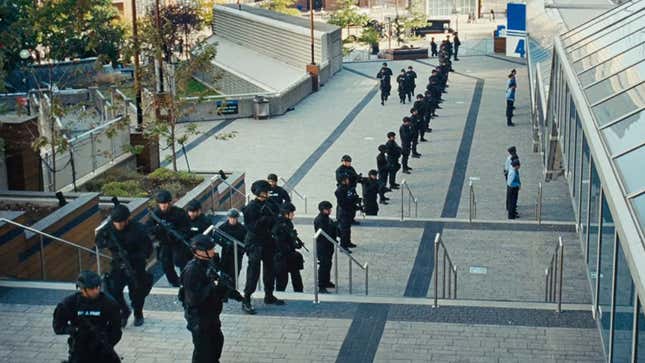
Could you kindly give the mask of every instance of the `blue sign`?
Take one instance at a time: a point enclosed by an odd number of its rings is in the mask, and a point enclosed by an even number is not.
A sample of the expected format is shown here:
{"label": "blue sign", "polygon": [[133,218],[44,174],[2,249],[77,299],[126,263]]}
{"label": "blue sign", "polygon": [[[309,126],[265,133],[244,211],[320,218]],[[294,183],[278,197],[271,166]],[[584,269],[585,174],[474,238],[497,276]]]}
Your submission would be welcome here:
{"label": "blue sign", "polygon": [[507,29],[510,30],[522,31],[526,31],[526,5],[518,3],[507,3]]}
{"label": "blue sign", "polygon": [[223,115],[232,114],[238,114],[239,112],[239,102],[236,100],[229,100],[225,101],[223,108],[222,106],[222,101],[218,101],[217,100],[216,105],[218,109],[218,114],[225,114]]}

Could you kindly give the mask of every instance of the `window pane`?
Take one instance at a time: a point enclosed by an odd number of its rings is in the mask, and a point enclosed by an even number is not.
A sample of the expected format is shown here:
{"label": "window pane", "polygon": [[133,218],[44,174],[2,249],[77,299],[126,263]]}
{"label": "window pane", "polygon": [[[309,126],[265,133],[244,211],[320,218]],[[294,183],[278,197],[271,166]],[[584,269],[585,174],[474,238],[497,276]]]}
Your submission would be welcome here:
{"label": "window pane", "polygon": [[581,162],[582,142],[583,137],[584,139],[583,131],[581,125],[580,119],[578,116],[576,119],[576,140],[574,149],[575,157],[575,174],[574,182],[573,195],[577,206],[579,197],[579,183],[581,175],[580,166]]}
{"label": "window pane", "polygon": [[592,43],[597,43],[606,44],[607,36],[617,31],[623,31],[622,28],[629,28],[627,35],[640,27],[633,24],[640,24],[640,26],[644,25],[638,21],[643,15],[643,8],[639,12],[635,12],[628,16],[621,19],[610,27],[608,27],[586,38],[567,47],[567,51],[573,59],[579,58],[580,54],[577,52],[582,52],[582,48],[588,46]]}
{"label": "window pane", "polygon": [[565,38],[563,42],[565,47],[570,46],[586,37],[591,35],[619,20],[645,7],[645,2],[639,2],[628,4],[615,8],[606,14],[602,15],[600,20],[598,20],[594,23],[585,24],[580,26],[581,30],[574,29],[571,31],[571,35],[565,33]]}
{"label": "window pane", "polygon": [[594,165],[592,165],[591,182],[591,194],[588,227],[588,266],[593,289],[593,296],[596,296],[597,261],[598,244],[598,222],[599,214],[598,214],[600,194],[600,180]]}
{"label": "window pane", "polygon": [[[596,41],[592,41],[586,45],[581,47],[570,53],[570,59],[576,61],[607,46],[607,44],[613,44],[622,41],[623,38],[628,37],[642,37],[643,26],[643,22],[639,21],[627,23],[620,23],[604,32],[604,36],[599,37]],[[636,14],[637,16],[641,14]]]}
{"label": "window pane", "polygon": [[642,44],[627,51],[603,63],[596,65],[589,69],[578,75],[581,84],[585,87],[598,80],[604,79],[609,76],[625,69],[643,60],[643,54],[645,51],[645,43]]}
{"label": "window pane", "polygon": [[632,199],[631,204],[639,220],[640,225],[641,229],[645,231],[645,194],[641,194],[641,195]]}
{"label": "window pane", "polygon": [[608,147],[611,154],[614,155],[632,148],[636,146],[644,141],[643,135],[645,135],[645,111],[641,111],[603,130],[602,133],[604,136]]}
{"label": "window pane", "polygon": [[642,166],[645,159],[645,146],[641,146],[641,147],[617,158],[615,160],[617,167],[620,172],[625,189],[628,194],[633,192],[640,191],[645,185],[645,170]]}
{"label": "window pane", "polygon": [[588,195],[590,184],[589,161],[590,156],[589,149],[586,140],[587,139],[583,139],[582,156],[582,163],[583,161],[582,170],[581,193],[580,212],[581,236],[585,236],[588,231],[587,227],[588,215],[589,193]]}
{"label": "window pane", "polygon": [[572,101],[572,113],[571,117],[569,121],[569,129],[568,152],[568,161],[569,169],[573,174],[576,169],[576,162],[575,145],[577,137],[576,130],[577,117],[575,107]]}
{"label": "window pane", "polygon": [[599,127],[624,116],[644,106],[645,106],[645,83],[643,83],[638,86],[633,88],[607,100],[593,107],[592,109]]}
{"label": "window pane", "polygon": [[632,48],[641,45],[645,39],[644,39],[637,36],[624,38],[620,41],[599,51],[577,61],[572,64],[575,72],[579,73],[591,68],[600,63],[607,61]]}
{"label": "window pane", "polygon": [[613,270],[614,260],[614,243],[615,245],[614,234],[615,231],[612,216],[605,198],[603,196],[602,205],[601,244],[601,250],[599,276],[600,281],[598,295],[598,302],[600,315],[600,323],[603,343],[605,347],[606,352],[609,348],[609,341],[611,314]]}
{"label": "window pane", "polygon": [[614,326],[613,355],[612,362],[627,362],[631,359],[632,335],[633,330],[634,298],[635,290],[625,257],[620,243],[618,242],[616,276],[616,282],[614,310]]}
{"label": "window pane", "polygon": [[589,103],[593,104],[603,99],[630,87],[635,85],[645,79],[645,60],[631,67],[590,87],[585,90]]}

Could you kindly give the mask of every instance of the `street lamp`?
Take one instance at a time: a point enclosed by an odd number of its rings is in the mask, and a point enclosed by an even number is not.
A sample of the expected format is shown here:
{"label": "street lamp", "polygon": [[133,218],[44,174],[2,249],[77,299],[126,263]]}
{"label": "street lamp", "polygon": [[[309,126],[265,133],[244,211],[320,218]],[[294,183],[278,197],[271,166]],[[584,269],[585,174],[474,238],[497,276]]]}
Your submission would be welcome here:
{"label": "street lamp", "polygon": [[306,66],[306,70],[312,78],[312,91],[315,92],[318,90],[319,84],[318,86],[319,66],[315,63],[314,50],[314,4],[313,0],[309,0],[309,6],[310,30],[310,45],[311,59],[311,63]]}
{"label": "street lamp", "polygon": [[139,56],[140,48],[139,50],[138,32],[137,17],[136,0],[131,0],[132,18],[133,43],[134,49],[134,78],[135,98],[136,114],[137,130],[141,131],[143,123],[143,117],[141,104],[142,100],[141,88],[140,79],[140,61]]}

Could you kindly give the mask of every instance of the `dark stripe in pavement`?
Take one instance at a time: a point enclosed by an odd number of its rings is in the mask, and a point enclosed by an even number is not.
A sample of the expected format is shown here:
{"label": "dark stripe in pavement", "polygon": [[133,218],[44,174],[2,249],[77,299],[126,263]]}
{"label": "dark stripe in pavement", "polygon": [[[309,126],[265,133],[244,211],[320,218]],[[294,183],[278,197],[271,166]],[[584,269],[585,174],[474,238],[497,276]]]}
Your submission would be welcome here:
{"label": "dark stripe in pavement", "polygon": [[342,134],[364,108],[377,93],[379,88],[375,86],[370,90],[356,106],[352,109],[332,132],[319,146],[300,166],[289,179],[286,184],[293,188],[295,188],[315,164]]}
{"label": "dark stripe in pavement", "polygon": [[426,297],[434,268],[434,241],[437,233],[442,233],[444,227],[443,223],[426,223],[412,269],[410,273],[404,294],[407,297]]}
{"label": "dark stripe in pavement", "polygon": [[[186,152],[189,152],[200,144],[226,127],[232,123],[237,119],[228,119],[219,123],[204,133],[202,133],[192,141],[185,145]],[[179,147],[175,157],[179,160],[179,158],[184,156],[184,151]],[[165,167],[171,164],[171,160],[163,160],[160,165],[163,167]]]}
{"label": "dark stripe in pavement", "polygon": [[460,143],[453,169],[452,175],[442,210],[441,217],[448,218],[456,218],[462,191],[465,180],[469,157],[475,130],[476,123],[482,96],[484,84],[484,80],[478,79],[476,82],[474,91]]}
{"label": "dark stripe in pavement", "polygon": [[383,304],[360,304],[355,314],[339,352],[336,361],[338,363],[343,363],[372,362],[376,354],[384,330],[385,324],[388,318],[389,305]]}
{"label": "dark stripe in pavement", "polygon": [[355,74],[362,76],[367,78],[376,79],[376,78],[372,76],[362,72],[352,69],[348,67],[343,67],[343,69]]}

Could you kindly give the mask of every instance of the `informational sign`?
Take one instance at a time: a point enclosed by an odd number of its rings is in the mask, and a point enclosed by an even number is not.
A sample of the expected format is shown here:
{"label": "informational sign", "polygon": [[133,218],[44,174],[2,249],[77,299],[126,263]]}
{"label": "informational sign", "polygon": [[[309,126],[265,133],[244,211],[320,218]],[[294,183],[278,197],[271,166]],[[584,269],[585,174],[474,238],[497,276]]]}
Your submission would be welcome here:
{"label": "informational sign", "polygon": [[470,266],[469,269],[469,273],[472,274],[487,274],[487,267],[477,266]]}
{"label": "informational sign", "polygon": [[518,3],[507,3],[507,16],[506,41],[506,56],[524,58],[526,55],[526,5]]}
{"label": "informational sign", "polygon": [[218,111],[219,114],[227,115],[234,114],[238,114],[239,112],[239,101],[237,100],[225,100],[227,101],[217,101],[216,104]]}

